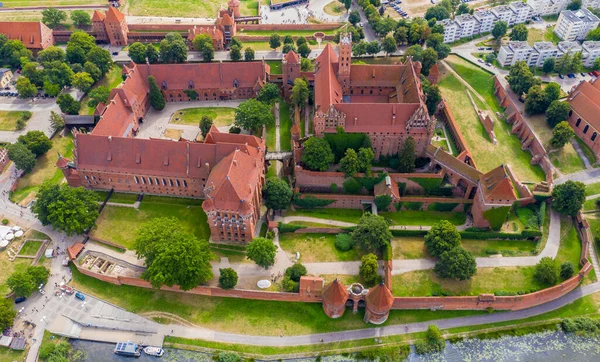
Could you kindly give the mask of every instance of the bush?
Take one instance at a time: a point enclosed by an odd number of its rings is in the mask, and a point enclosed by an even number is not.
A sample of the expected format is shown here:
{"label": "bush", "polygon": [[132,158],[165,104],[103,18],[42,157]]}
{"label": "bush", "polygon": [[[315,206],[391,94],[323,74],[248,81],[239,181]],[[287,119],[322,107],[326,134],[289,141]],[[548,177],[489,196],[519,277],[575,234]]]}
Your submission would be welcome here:
{"label": "bush", "polygon": [[600,332],[600,320],[592,319],[588,317],[576,317],[572,318],[567,318],[562,320],[561,325],[564,332],[569,333],[592,334],[596,334]]}
{"label": "bush", "polygon": [[339,250],[342,251],[347,251],[353,248],[354,244],[354,242],[350,234],[342,233],[336,235],[335,243],[335,247]]}
{"label": "bush", "polygon": [[10,222],[9,221],[8,219],[2,219],[2,225],[6,225]]}
{"label": "bush", "polygon": [[435,257],[441,257],[443,253],[451,250],[461,245],[460,244],[461,236],[457,230],[456,226],[446,220],[442,220],[431,227],[425,236],[424,241],[426,247],[429,254]]}
{"label": "bush", "polygon": [[387,195],[379,195],[374,198],[375,205],[376,205],[378,210],[385,211],[386,211],[391,203],[392,199],[391,196]]}
{"label": "bush", "polygon": [[292,203],[296,206],[301,208],[312,209],[326,206],[336,201],[334,200],[319,199],[313,196],[307,196],[303,197],[299,194],[295,194]]}
{"label": "bush", "polygon": [[379,266],[377,260],[377,256],[371,253],[364,255],[361,259],[361,264],[359,270],[359,274],[367,283],[371,283],[375,281],[379,276],[378,270]]}
{"label": "bush", "polygon": [[304,226],[287,224],[283,223],[280,222],[278,225],[279,232],[282,233],[294,232],[297,230],[302,229],[307,227]]}
{"label": "bush", "polygon": [[235,287],[238,281],[238,276],[235,270],[231,268],[221,268],[223,269],[219,269],[220,274],[219,279],[219,283],[222,289],[231,289]]}
{"label": "bush", "polygon": [[344,155],[347,149],[352,149],[357,152],[362,147],[370,146],[370,141],[367,135],[363,133],[346,133],[343,131],[336,133],[327,133],[323,136],[330,146],[335,156],[335,162],[339,162],[339,161]]}
{"label": "bush", "polygon": [[343,185],[344,192],[350,194],[359,194],[361,191],[363,187],[359,181],[356,181],[358,180],[354,178],[350,178],[344,182]]}
{"label": "bush", "polygon": [[290,279],[296,282],[299,282],[301,277],[307,275],[307,270],[305,266],[304,266],[300,263],[296,263],[289,267],[285,270],[285,276],[289,276]]}
{"label": "bush", "polygon": [[221,362],[237,362],[241,361],[241,359],[239,355],[233,352],[225,351],[227,352],[223,352],[219,353],[218,357],[218,361]]}
{"label": "bush", "polygon": [[440,178],[407,178],[410,180],[420,185],[424,190],[424,194],[428,196],[431,192],[431,191],[440,187],[444,179]]}
{"label": "bush", "polygon": [[231,134],[240,134],[241,132],[241,128],[235,126],[231,126],[233,127],[230,127],[229,132]]}
{"label": "bush", "polygon": [[415,345],[416,353],[421,355],[431,353],[442,352],[445,348],[445,342],[437,326],[433,325],[429,325],[428,329],[426,333],[426,339],[418,341]]}
{"label": "bush", "polygon": [[446,212],[450,212],[456,208],[459,204],[457,203],[445,203],[433,202],[435,203],[431,203],[428,207],[427,210],[432,211]]}
{"label": "bush", "polygon": [[421,210],[422,206],[423,206],[423,202],[404,202],[403,205],[407,210],[412,210],[417,211]]}
{"label": "bush", "polygon": [[333,193],[337,193],[338,189],[338,185],[336,183],[332,183],[330,186],[330,191]]}
{"label": "bush", "polygon": [[32,116],[32,112],[28,111],[22,111],[20,115],[20,119],[21,118],[26,121],[30,119]]}
{"label": "bush", "polygon": [[557,261],[555,259],[548,257],[543,257],[535,267],[534,278],[539,282],[543,284],[550,285],[554,285],[558,283],[560,275],[560,268]]}
{"label": "bush", "polygon": [[560,277],[564,280],[566,280],[570,278],[574,275],[575,271],[575,269],[574,265],[570,262],[564,262],[561,266]]}
{"label": "bush", "polygon": [[426,235],[428,231],[426,230],[403,230],[393,229],[391,230],[390,230],[393,236],[398,237],[422,237]]}

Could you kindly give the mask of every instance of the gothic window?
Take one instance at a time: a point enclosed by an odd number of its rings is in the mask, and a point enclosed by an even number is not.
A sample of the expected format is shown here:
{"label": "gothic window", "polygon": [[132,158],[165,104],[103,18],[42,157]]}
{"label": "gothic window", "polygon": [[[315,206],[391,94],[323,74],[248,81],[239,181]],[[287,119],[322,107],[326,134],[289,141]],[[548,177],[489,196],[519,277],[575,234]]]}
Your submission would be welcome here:
{"label": "gothic window", "polygon": [[571,116],[573,112],[574,111],[570,110],[568,116],[571,117]]}
{"label": "gothic window", "polygon": [[597,137],[597,132],[594,132],[591,138],[591,141],[595,141],[595,140]]}
{"label": "gothic window", "polygon": [[579,126],[581,122],[581,118],[578,118],[575,126],[578,127],[579,127]]}
{"label": "gothic window", "polygon": [[137,176],[134,176],[134,180],[136,184],[139,184],[139,180],[138,180]]}
{"label": "gothic window", "polygon": [[583,133],[586,134],[589,128],[589,125],[586,125],[584,128]]}

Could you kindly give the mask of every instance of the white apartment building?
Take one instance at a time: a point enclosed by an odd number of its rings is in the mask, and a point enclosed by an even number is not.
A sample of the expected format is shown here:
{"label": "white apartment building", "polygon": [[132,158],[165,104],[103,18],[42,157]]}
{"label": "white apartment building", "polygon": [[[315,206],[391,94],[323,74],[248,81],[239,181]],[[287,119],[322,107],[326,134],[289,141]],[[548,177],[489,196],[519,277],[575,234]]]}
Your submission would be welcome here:
{"label": "white apartment building", "polygon": [[558,50],[556,46],[551,42],[536,42],[533,47],[533,50],[528,60],[528,66],[534,66],[540,68],[543,66],[545,59],[552,58],[556,59],[558,54]]}
{"label": "white apartment building", "polygon": [[582,8],[586,8],[586,9],[590,8],[594,8],[595,9],[600,8],[600,0],[583,0],[582,3]]}
{"label": "white apartment building", "polygon": [[582,44],[583,51],[582,52],[583,63],[585,67],[592,67],[596,59],[600,58],[600,41],[587,41]]}
{"label": "white apartment building", "polygon": [[515,15],[513,11],[509,6],[505,5],[502,5],[494,7],[491,10],[494,15],[495,15],[497,19],[496,21],[503,21],[507,23],[509,27],[510,26],[514,25]]}
{"label": "white apartment building", "polygon": [[589,10],[583,8],[576,11],[565,10],[560,13],[554,32],[560,39],[567,41],[584,40],[588,32],[598,27],[600,23],[600,19],[590,12]]}
{"label": "white apartment building", "polygon": [[480,24],[472,15],[468,14],[463,14],[461,15],[455,16],[454,22],[457,24],[460,29],[460,38],[469,37],[480,33]]}
{"label": "white apartment building", "polygon": [[[563,10],[565,10],[567,5],[568,5],[569,1],[565,0],[527,0],[527,4],[532,7],[532,11],[534,16],[541,16],[557,14]],[[599,1],[595,0],[593,1]]]}
{"label": "white apartment building", "polygon": [[518,61],[524,61],[528,62],[533,49],[526,41],[511,41],[506,45],[501,47],[497,59],[501,66],[510,66],[514,65]]}
{"label": "white apartment building", "polygon": [[487,10],[478,10],[473,13],[473,17],[479,22],[479,29],[481,33],[491,32],[492,29],[496,21],[496,17],[491,11]]}
{"label": "white apartment building", "polygon": [[451,43],[456,41],[460,39],[461,31],[460,27],[456,23],[456,22],[450,19],[445,19],[440,22],[444,28],[444,43]]}
{"label": "white apartment building", "polygon": [[513,17],[511,18],[512,24],[508,24],[510,25],[524,23],[531,20],[533,11],[532,7],[522,2],[513,2],[509,4],[509,8],[513,11]]}

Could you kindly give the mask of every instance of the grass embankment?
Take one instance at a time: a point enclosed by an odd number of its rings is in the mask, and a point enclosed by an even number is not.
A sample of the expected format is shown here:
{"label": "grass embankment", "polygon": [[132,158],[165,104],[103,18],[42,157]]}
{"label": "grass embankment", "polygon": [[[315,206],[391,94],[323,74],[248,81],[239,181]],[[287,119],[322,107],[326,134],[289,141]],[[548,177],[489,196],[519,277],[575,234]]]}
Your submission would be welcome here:
{"label": "grass embankment", "polygon": [[[531,153],[522,150],[520,140],[511,134],[511,125],[505,122],[495,122],[495,132],[498,143],[494,146],[478,119],[465,90],[464,85],[453,75],[445,69],[445,74],[439,84],[442,94],[446,100],[456,120],[479,169],[485,173],[502,164],[510,164],[520,181],[529,181],[538,182],[546,179],[541,167],[530,165]],[[451,67],[479,93],[486,102],[482,105],[479,99],[475,98],[480,105],[493,112],[498,112],[502,111],[494,95],[493,80],[491,74],[472,64],[451,54],[446,60]],[[495,157],[489,157],[492,153]]]}
{"label": "grass embankment", "polygon": [[60,184],[64,178],[62,171],[56,167],[57,156],[59,153],[66,158],[72,159],[73,153],[73,138],[70,136],[65,137],[55,136],[52,140],[53,144],[52,148],[45,154],[37,158],[35,166],[32,171],[26,174],[22,177],[18,179],[16,190],[9,195],[12,202],[19,203],[26,199],[30,200],[34,198],[40,186],[47,180],[53,184]]}
{"label": "grass embankment", "polygon": [[[99,81],[95,83],[92,89],[101,86],[107,87],[110,90],[116,87],[123,82],[122,75],[122,67],[118,65],[114,65],[109,72],[104,75]],[[81,104],[80,115],[94,115],[95,108],[88,107],[87,103],[90,97],[86,96],[81,100]]]}
{"label": "grass embankment", "polygon": [[[225,3],[221,0],[173,0],[169,1],[159,0],[129,0],[128,15],[145,16],[157,16],[157,14],[166,17],[208,18],[214,18],[220,8]],[[254,16],[258,15],[258,0],[241,0],[240,9],[242,16]]]}
{"label": "grass embankment", "polygon": [[110,241],[123,246],[129,249],[133,249],[134,241],[138,232],[146,221],[158,217],[174,217],[180,220],[182,227],[187,231],[194,235],[199,239],[209,239],[210,233],[206,215],[202,209],[202,200],[169,198],[170,197],[145,196],[138,209],[127,207],[111,206],[107,206],[97,220],[97,226],[90,235],[98,238]]}
{"label": "grass embankment", "polygon": [[[120,193],[114,192],[108,202],[126,204],[134,204],[137,200],[139,194],[129,193]],[[108,195],[108,191],[94,191],[100,197],[100,201],[104,201]]]}
{"label": "grass embankment", "polygon": [[13,272],[24,272],[27,267],[31,264],[32,259],[16,258],[12,263],[9,259],[7,251],[5,250],[0,253],[0,295],[7,295],[10,291],[9,287],[5,284],[7,280]]}
{"label": "grass embankment", "polygon": [[[536,253],[536,243],[532,241],[508,240],[479,240],[463,239],[461,242],[462,247],[471,252],[476,257],[487,257],[494,254],[501,254],[504,256],[530,256]],[[397,237],[392,240],[393,255],[394,259],[411,259],[432,258],[427,252],[424,243],[424,238],[420,237]]]}
{"label": "grass embankment", "polygon": [[357,246],[348,251],[341,251],[336,248],[334,244],[336,236],[335,234],[308,234],[282,233],[279,241],[281,246],[287,253],[291,254],[300,253],[300,262],[306,263],[313,262],[327,262],[350,261],[360,261],[361,257],[368,253],[361,250]]}
{"label": "grass embankment", "polygon": [[235,114],[235,108],[225,107],[200,107],[196,108],[188,108],[179,110],[173,114],[169,123],[191,125],[198,126],[201,119],[204,115],[210,117],[213,121],[214,126],[218,127],[231,125],[233,123]]}

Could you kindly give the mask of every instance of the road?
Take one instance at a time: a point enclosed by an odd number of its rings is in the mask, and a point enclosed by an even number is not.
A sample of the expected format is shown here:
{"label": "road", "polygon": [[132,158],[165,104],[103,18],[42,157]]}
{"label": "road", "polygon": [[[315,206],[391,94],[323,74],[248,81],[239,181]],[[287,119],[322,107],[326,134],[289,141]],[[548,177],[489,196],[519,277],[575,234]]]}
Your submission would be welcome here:
{"label": "road", "polygon": [[0,97],[0,111],[29,111],[33,113],[32,117],[27,121],[25,129],[18,131],[0,131],[0,142],[7,143],[12,143],[16,141],[18,137],[32,130],[41,130],[48,136],[52,135],[53,131],[50,126],[50,112],[53,111],[60,113],[60,110],[54,99],[40,99],[36,98],[28,99],[21,99],[14,97]]}

